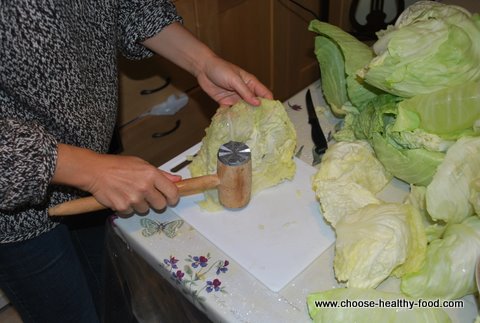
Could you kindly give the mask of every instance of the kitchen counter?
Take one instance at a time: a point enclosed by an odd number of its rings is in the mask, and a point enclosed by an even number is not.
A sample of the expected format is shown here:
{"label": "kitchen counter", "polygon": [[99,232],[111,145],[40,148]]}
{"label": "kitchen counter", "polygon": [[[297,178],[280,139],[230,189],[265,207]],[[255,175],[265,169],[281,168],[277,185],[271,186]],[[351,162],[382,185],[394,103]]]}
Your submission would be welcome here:
{"label": "kitchen counter", "polygon": [[[126,247],[110,246],[110,254],[118,259],[123,258],[123,268],[120,268],[131,298],[132,311],[139,322],[173,321],[254,322],[310,322],[306,304],[306,297],[311,293],[338,287],[333,270],[334,244],[325,245],[325,250],[283,287],[274,292],[241,265],[210,240],[176,214],[173,208],[161,213],[152,212],[145,216],[133,216],[127,219],[117,218],[112,221],[112,227]],[[321,93],[320,81],[317,81],[287,100],[284,105],[297,131],[298,158],[309,165],[313,164],[312,144],[305,102],[305,92],[310,88],[320,122],[326,136],[330,140],[339,122],[327,109]],[[465,309],[448,311],[455,322],[461,322],[466,318],[476,317],[477,309],[476,300],[472,297],[465,297]],[[390,186],[386,195],[400,201],[405,194],[407,187],[400,182]],[[398,289],[398,281],[390,279],[378,288],[385,290]],[[295,259],[286,258],[282,266],[289,266]],[[245,239],[251,239],[249,233],[245,231]],[[285,237],[285,239],[299,239],[299,237]],[[149,267],[146,275],[145,267]]]}

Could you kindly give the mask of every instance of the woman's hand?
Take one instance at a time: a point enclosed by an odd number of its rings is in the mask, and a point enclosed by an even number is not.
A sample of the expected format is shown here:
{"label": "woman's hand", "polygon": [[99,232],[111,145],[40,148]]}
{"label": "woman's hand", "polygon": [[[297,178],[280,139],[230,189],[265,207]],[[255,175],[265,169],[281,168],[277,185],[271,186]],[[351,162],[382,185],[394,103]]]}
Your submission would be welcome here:
{"label": "woman's hand", "polygon": [[258,106],[260,103],[259,97],[271,99],[273,98],[271,91],[266,88],[255,76],[245,71],[239,67],[224,60],[215,55],[211,55],[204,61],[203,68],[196,74],[200,87],[216,101],[222,105],[234,105],[240,98],[252,105]]}
{"label": "woman's hand", "polygon": [[52,183],[72,186],[91,193],[100,203],[120,214],[145,213],[151,208],[158,210],[177,204],[179,198],[177,188],[174,182],[179,181],[181,177],[163,172],[140,158],[129,156],[99,154],[86,149],[60,144],[58,148],[57,164]]}
{"label": "woman's hand", "polygon": [[209,48],[186,29],[179,23],[176,22],[169,25],[156,35],[143,41],[142,44],[154,52],[166,58],[189,72],[196,77],[202,89],[221,105],[234,105],[240,98],[253,105],[259,105],[260,101],[258,97],[273,99],[272,92],[254,76],[235,65],[226,61],[219,57]]}

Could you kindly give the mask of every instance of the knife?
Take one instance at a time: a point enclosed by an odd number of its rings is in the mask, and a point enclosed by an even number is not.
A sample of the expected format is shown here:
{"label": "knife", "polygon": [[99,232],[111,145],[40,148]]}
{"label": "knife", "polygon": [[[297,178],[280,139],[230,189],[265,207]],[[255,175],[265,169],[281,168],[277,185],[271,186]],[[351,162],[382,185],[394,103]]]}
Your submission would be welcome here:
{"label": "knife", "polygon": [[[185,159],[185,160],[175,166],[170,169],[171,170],[169,171],[174,173],[179,171],[190,164],[193,160],[194,159]],[[196,153],[191,157],[196,157],[197,155],[197,153]]]}
{"label": "knife", "polygon": [[309,88],[306,94],[306,103],[308,114],[308,121],[311,126],[311,134],[314,145],[313,151],[314,157],[314,164],[319,162],[320,156],[323,155],[328,147],[328,144],[319,122],[313,103],[311,93]]}

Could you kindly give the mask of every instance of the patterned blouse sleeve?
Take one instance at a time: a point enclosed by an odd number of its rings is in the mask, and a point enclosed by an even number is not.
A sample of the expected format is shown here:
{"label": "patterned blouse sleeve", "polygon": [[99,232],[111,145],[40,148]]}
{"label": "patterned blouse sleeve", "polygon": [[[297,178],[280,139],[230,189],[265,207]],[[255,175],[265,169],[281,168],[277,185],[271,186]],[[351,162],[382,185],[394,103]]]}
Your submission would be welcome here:
{"label": "patterned blouse sleeve", "polygon": [[126,57],[132,59],[141,59],[149,57],[153,55],[151,51],[139,43],[153,36],[159,32],[165,27],[174,22],[183,22],[182,18],[177,13],[174,4],[169,0],[121,0],[118,22],[119,34],[119,43],[122,54]]}
{"label": "patterned blouse sleeve", "polygon": [[0,119],[0,208],[3,212],[15,209],[25,205],[33,205],[41,203],[45,198],[48,186],[54,173],[57,155],[57,141],[41,127],[34,123],[27,124],[12,120]]}

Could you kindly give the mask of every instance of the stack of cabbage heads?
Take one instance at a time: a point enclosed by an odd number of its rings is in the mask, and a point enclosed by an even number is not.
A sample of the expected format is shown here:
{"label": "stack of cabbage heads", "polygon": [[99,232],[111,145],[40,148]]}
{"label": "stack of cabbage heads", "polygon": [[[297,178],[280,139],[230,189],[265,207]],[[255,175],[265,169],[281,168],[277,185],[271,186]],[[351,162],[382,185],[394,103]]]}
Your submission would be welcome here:
{"label": "stack of cabbage heads", "polygon": [[[430,1],[418,1],[405,10],[395,24],[378,33],[378,40],[371,48],[335,26],[314,19],[308,28],[318,34],[315,38],[315,51],[320,67],[323,92],[326,101],[335,115],[344,118],[342,129],[335,134],[335,139],[340,142],[366,141],[372,148],[376,157],[391,175],[411,185],[410,208],[386,213],[384,218],[377,212],[381,203],[361,192],[361,202],[354,198],[347,205],[361,206],[357,211],[342,209],[342,219],[334,221],[337,232],[337,248],[342,245],[335,260],[336,275],[350,282],[348,287],[373,287],[391,271],[402,279],[402,293],[412,297],[449,299],[462,297],[475,291],[473,269],[477,260],[480,240],[480,228],[477,224],[480,210],[480,16],[457,6]],[[344,226],[350,222],[365,233],[368,226],[371,230],[392,231],[391,237],[400,241],[399,235],[404,235],[404,242],[388,245],[388,254],[380,253],[378,245],[381,232],[363,234]],[[324,174],[314,184],[321,206],[340,205],[334,194],[320,191],[329,184]],[[361,249],[363,256],[353,257],[355,250],[354,235],[361,244],[372,244]],[[399,273],[400,264],[410,258],[417,260]],[[406,245],[406,241],[425,241],[429,241],[426,250],[418,243]],[[393,214],[398,213],[398,221],[392,221]],[[368,262],[378,265],[380,260],[383,266],[369,266]],[[418,212],[404,212],[414,207]],[[392,225],[400,229],[393,235],[394,230]],[[365,282],[357,280],[363,275]],[[327,221],[334,218],[327,214]],[[409,224],[401,226],[402,221]]]}
{"label": "stack of cabbage heads", "polygon": [[[201,149],[188,167],[193,177],[217,173],[217,153],[220,146],[230,141],[242,142],[248,145],[251,151],[252,165],[252,195],[264,189],[278,184],[285,180],[290,180],[295,176],[296,167],[293,157],[296,144],[296,133],[282,103],[274,100],[262,99],[260,106],[256,107],[241,101],[231,107],[220,107],[213,117],[210,125],[206,130],[206,135],[202,140]],[[206,191],[204,201],[200,202],[200,206],[206,210],[213,211],[221,209],[216,190]]]}

